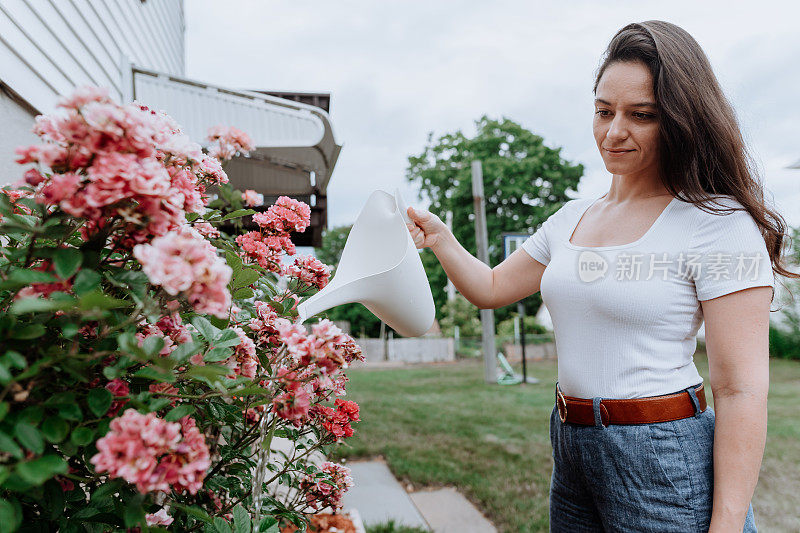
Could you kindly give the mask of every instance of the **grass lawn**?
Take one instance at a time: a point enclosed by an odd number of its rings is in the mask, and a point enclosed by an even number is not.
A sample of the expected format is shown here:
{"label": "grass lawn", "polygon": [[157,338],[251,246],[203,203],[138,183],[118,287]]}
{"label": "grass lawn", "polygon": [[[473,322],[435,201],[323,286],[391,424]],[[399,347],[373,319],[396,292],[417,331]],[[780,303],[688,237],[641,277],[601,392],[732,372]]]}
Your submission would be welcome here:
{"label": "grass lawn", "polygon": [[[422,487],[455,486],[479,508],[502,532],[548,532],[548,496],[552,459],[548,427],[557,372],[556,361],[529,362],[528,372],[541,380],[539,384],[501,386],[484,384],[482,360],[463,360],[456,363],[388,369],[357,368],[348,370],[347,399],[359,403],[362,421],[355,425],[355,435],[348,439],[331,454],[331,460],[365,458],[382,454],[397,478],[417,490]],[[797,503],[800,492],[800,427],[797,423],[797,401],[800,396],[800,362],[772,359],[767,448],[753,502],[757,525],[763,531],[800,531],[800,514]],[[708,366],[704,354],[698,353],[695,358],[698,369],[708,385]],[[712,405],[711,390],[706,390],[707,397]]]}

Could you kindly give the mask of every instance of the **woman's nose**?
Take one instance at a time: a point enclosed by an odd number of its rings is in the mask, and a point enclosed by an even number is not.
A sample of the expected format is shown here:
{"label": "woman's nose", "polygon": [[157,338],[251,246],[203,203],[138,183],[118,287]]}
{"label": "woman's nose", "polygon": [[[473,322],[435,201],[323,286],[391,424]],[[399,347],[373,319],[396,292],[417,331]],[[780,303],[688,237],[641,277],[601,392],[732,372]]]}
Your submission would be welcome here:
{"label": "woman's nose", "polygon": [[628,134],[628,129],[624,119],[621,114],[617,114],[612,121],[610,125],[607,133],[607,137],[613,139],[623,139],[627,138]]}

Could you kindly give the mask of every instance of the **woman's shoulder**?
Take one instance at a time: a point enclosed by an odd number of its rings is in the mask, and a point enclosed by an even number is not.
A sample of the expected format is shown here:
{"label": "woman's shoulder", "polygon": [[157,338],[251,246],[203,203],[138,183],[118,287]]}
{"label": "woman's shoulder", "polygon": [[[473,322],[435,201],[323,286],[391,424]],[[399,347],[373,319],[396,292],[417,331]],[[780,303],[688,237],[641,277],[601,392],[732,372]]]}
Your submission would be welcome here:
{"label": "woman's shoulder", "polygon": [[679,209],[683,209],[688,218],[695,227],[701,224],[728,224],[734,221],[752,219],[752,217],[743,205],[734,195],[726,194],[711,194],[704,202],[695,203],[679,198]]}
{"label": "woman's shoulder", "polygon": [[684,208],[692,215],[686,219],[691,221],[693,239],[694,243],[704,243],[710,246],[721,244],[759,246],[764,244],[760,229],[752,216],[735,196],[728,194],[713,194],[708,200],[698,204],[687,203]]}

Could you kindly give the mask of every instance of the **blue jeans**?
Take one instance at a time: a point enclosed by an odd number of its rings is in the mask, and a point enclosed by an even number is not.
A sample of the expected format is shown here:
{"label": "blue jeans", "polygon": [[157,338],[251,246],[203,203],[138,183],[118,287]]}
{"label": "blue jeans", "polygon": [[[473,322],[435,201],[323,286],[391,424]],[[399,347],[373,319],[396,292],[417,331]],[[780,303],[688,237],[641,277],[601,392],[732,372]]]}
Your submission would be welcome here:
{"label": "blue jeans", "polygon": [[[550,417],[550,435],[554,460],[549,497],[550,531],[559,533],[604,532],[687,532],[707,533],[710,524],[713,496],[713,447],[715,414],[711,406],[700,412],[693,386],[689,390],[695,407],[695,416],[673,421],[643,424],[611,424],[605,427],[600,419],[599,398],[594,399],[595,426],[561,422],[555,404]],[[757,532],[751,503],[743,529],[745,533]]]}

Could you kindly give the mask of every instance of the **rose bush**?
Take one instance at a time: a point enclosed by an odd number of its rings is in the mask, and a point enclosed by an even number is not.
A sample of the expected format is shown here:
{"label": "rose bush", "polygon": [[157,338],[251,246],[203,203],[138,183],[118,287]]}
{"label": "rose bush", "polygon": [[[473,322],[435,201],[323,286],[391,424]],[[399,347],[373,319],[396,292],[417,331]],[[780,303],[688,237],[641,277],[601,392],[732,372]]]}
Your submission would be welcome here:
{"label": "rose bush", "polygon": [[[344,399],[348,363],[364,357],[353,339],[324,318],[307,330],[297,322],[296,303],[328,283],[330,268],[309,256],[284,264],[283,256],[296,254],[289,233],[304,230],[311,223],[309,206],[285,196],[260,213],[244,207],[260,205],[264,198],[253,191],[234,191],[220,161],[253,149],[248,135],[234,128],[212,127],[206,151],[186,137],[172,118],[139,104],[119,105],[110,99],[105,89],[85,87],[59,102],[60,113],[37,117],[34,130],[43,142],[18,150],[18,162],[26,166],[22,181],[0,190],[0,512],[0,528],[45,531],[173,530],[178,531],[275,531],[288,520],[301,527],[308,522],[307,515],[327,506],[338,508],[351,481],[347,467],[327,462],[319,468],[308,462],[309,453],[351,436],[359,406]],[[253,478],[260,447],[267,450],[275,435],[295,440],[297,453],[279,464],[265,464],[260,524],[253,523]],[[297,489],[300,496],[287,503],[266,491],[275,480]],[[251,214],[259,229],[237,236],[224,231]]]}

